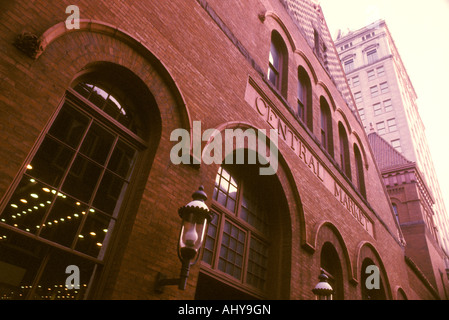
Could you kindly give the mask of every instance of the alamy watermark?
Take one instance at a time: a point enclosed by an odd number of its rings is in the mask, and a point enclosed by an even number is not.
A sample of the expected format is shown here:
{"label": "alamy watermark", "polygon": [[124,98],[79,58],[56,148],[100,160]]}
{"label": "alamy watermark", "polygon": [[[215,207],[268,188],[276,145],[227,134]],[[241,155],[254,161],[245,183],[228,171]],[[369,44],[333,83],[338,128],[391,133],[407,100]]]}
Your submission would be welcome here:
{"label": "alamy watermark", "polygon": [[[258,129],[248,128],[244,130],[240,128],[230,129],[225,129],[223,133],[216,129],[208,129],[201,133],[201,121],[193,121],[191,134],[187,129],[177,129],[173,130],[169,140],[179,142],[173,146],[170,153],[170,159],[173,164],[199,164],[203,163],[208,164],[259,164],[259,175],[271,175],[276,174],[278,167],[278,131],[273,129],[269,130],[269,136],[267,136],[267,131],[263,129]],[[202,142],[207,143],[202,151]]]}
{"label": "alamy watermark", "polygon": [[369,274],[365,281],[365,285],[368,290],[379,289],[380,289],[380,273],[379,268],[375,265],[368,265],[365,270],[365,274]]}
{"label": "alamy watermark", "polygon": [[73,289],[80,289],[80,271],[78,266],[74,265],[69,265],[68,267],[67,265],[65,272],[66,274],[70,274],[66,279],[65,284],[66,288],[70,290]]}
{"label": "alamy watermark", "polygon": [[80,10],[78,6],[74,5],[70,5],[66,7],[66,14],[69,14],[65,22],[66,28],[70,30],[73,29],[80,29]]}

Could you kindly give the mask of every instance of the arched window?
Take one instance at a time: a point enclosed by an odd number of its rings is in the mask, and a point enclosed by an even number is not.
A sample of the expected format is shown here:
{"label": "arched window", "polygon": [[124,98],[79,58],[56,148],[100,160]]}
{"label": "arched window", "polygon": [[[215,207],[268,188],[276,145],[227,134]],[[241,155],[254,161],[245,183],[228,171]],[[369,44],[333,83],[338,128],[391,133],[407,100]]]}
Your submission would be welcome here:
{"label": "arched window", "polygon": [[366,191],[364,175],[363,162],[360,150],[356,144],[354,144],[354,153],[355,157],[357,181],[356,180],[358,190],[359,190],[363,197],[366,198]]}
{"label": "arched window", "polygon": [[336,250],[334,246],[330,242],[326,242],[323,246],[321,250],[321,254],[320,259],[321,269],[325,271],[329,278],[329,283],[334,290],[333,297],[334,300],[343,300],[344,298],[343,277],[341,264],[340,259]]}
{"label": "arched window", "polygon": [[[255,166],[236,165],[220,167],[215,181],[212,210],[214,218],[208,228],[203,251],[202,264],[204,273],[201,277],[197,287],[196,299],[221,299],[226,298],[233,299],[263,297],[272,297],[278,284],[274,279],[277,267],[272,263],[274,258],[279,252],[277,248],[279,235],[277,231],[278,226],[277,222],[279,210],[285,210],[285,199],[279,196],[280,185],[267,176],[258,176],[258,170]],[[215,288],[213,293],[207,289],[213,280]]]}
{"label": "arched window", "polygon": [[297,108],[298,118],[311,130],[313,130],[313,124],[312,103],[312,99],[311,84],[310,79],[306,71],[302,67],[298,67],[298,83],[297,104]]}
{"label": "arched window", "polygon": [[[146,147],[143,137],[144,129],[139,122],[144,118],[135,107],[141,103],[136,95],[126,91],[127,86],[138,88],[137,79],[132,73],[120,72],[120,80],[105,82],[103,71],[107,73],[111,71],[109,64],[77,79],[68,90],[60,106],[32,152],[0,214],[0,262],[9,266],[2,271],[4,278],[14,279],[8,285],[7,297],[22,299],[75,299],[83,298],[94,275],[100,271],[106,251],[123,205],[130,196],[128,192],[139,155]],[[74,266],[80,270],[80,290],[64,290],[68,266]],[[145,99],[147,92],[140,92],[140,99]],[[6,294],[2,283],[0,293]]]}
{"label": "arched window", "polygon": [[287,85],[288,63],[288,53],[287,48],[282,38],[278,32],[274,31],[273,30],[271,38],[270,52],[269,54],[268,79],[283,96],[286,96],[287,92]]}
{"label": "arched window", "polygon": [[350,160],[349,147],[347,134],[345,129],[342,123],[340,122],[339,121],[338,127],[339,131],[340,153],[340,164],[343,171],[348,178],[351,179],[351,171]]}
{"label": "arched window", "polygon": [[398,224],[400,224],[399,218],[398,207],[396,203],[392,203],[393,212],[394,212],[396,220],[397,220]]}
{"label": "arched window", "polygon": [[334,156],[333,145],[332,124],[332,120],[329,105],[324,97],[320,97],[320,123],[321,143],[324,148],[332,157]]}

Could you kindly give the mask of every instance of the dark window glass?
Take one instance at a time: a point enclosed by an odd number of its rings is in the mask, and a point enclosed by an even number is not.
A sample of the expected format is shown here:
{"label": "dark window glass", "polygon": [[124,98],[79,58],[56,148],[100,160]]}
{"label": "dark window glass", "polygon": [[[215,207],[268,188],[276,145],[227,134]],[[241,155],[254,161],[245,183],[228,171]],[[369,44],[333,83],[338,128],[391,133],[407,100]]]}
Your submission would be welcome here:
{"label": "dark window glass", "polygon": [[214,212],[213,220],[209,226],[205,241],[202,260],[211,266],[243,283],[260,290],[264,290],[267,276],[268,254],[268,229],[267,214],[268,208],[265,196],[257,192],[258,184],[248,179],[237,178],[233,172],[221,166],[216,177],[213,198],[222,208],[223,213]]}
{"label": "dark window glass", "polygon": [[135,161],[137,150],[124,142],[120,135],[106,128],[94,117],[66,103],[62,107],[19,183],[0,217],[0,221],[59,244],[97,257],[104,244],[106,230],[111,231],[124,197]]}

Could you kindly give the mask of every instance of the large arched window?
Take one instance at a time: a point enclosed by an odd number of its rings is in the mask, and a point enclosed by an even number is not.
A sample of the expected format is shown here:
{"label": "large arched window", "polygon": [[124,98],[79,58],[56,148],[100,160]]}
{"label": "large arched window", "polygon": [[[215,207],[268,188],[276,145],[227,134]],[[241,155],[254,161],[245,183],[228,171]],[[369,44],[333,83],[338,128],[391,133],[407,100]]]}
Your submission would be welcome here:
{"label": "large arched window", "polygon": [[329,106],[325,98],[321,96],[320,99],[320,139],[321,143],[324,148],[332,157],[334,156],[333,145],[332,124],[332,120]]}
{"label": "large arched window", "polygon": [[[132,73],[119,69],[120,80],[105,81],[112,68],[108,65],[85,74],[74,81],[50,123],[42,134],[4,204],[0,216],[0,263],[2,267],[2,279],[11,279],[0,283],[0,292],[3,297],[22,299],[79,299],[84,297],[94,276],[100,272],[107,248],[126,199],[130,196],[128,191],[139,155],[147,146],[143,140],[145,129],[140,122],[143,118],[137,107],[148,92],[140,92],[140,99],[132,91],[127,93],[127,87],[138,88],[137,78]],[[68,266],[74,266],[80,270],[80,288],[76,290],[65,289]]]}
{"label": "large arched window", "polygon": [[[259,176],[256,166],[238,165],[220,167],[216,177],[214,190],[212,198],[214,218],[209,226],[203,251],[202,264],[203,274],[198,283],[196,295],[196,299],[245,299],[275,297],[276,288],[280,284],[273,281],[279,264],[274,262],[280,251],[276,249],[279,244],[278,220],[280,210],[285,210],[286,204],[280,193],[279,184],[274,183],[273,177]],[[209,292],[208,288],[213,281],[215,287],[214,292]]]}
{"label": "large arched window", "polygon": [[360,192],[365,199],[366,197],[366,191],[364,173],[363,162],[361,154],[359,147],[355,144],[354,145],[354,152],[355,158],[356,170],[357,180],[356,178],[357,187]]}
{"label": "large arched window", "polygon": [[346,176],[350,179],[351,179],[351,172],[350,159],[349,148],[348,137],[345,129],[342,123],[340,122],[339,121],[338,127],[339,131],[340,153],[340,164],[343,171]]}
{"label": "large arched window", "polygon": [[287,93],[287,85],[288,63],[288,53],[287,48],[281,36],[276,30],[272,32],[269,58],[268,71],[267,78],[284,97]]}
{"label": "large arched window", "polygon": [[312,102],[312,95],[311,84],[310,79],[306,71],[302,67],[298,67],[298,82],[297,105],[297,110],[298,118],[311,130],[313,130],[313,125]]}

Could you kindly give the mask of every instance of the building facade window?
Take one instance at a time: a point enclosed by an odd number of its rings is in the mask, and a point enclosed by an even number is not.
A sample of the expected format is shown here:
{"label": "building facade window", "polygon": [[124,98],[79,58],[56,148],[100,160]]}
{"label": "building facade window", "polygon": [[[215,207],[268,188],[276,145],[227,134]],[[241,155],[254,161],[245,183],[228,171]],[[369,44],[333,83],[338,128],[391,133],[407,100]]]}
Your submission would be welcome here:
{"label": "building facade window", "polygon": [[370,87],[370,92],[372,98],[373,96],[373,98],[377,96],[378,96],[379,92],[378,90],[378,86],[377,85],[375,86]]}
{"label": "building facade window", "polygon": [[354,145],[354,152],[356,168],[356,184],[358,189],[364,198],[366,198],[366,189],[364,175],[363,162],[361,154],[359,147],[355,144]]}
{"label": "building facade window", "polygon": [[340,151],[340,164],[343,171],[348,178],[351,179],[351,172],[350,157],[349,148],[348,137],[345,129],[342,123],[340,122],[338,126],[339,131]]}
{"label": "building facade window", "polygon": [[375,63],[378,59],[377,49],[374,49],[367,52],[367,60],[368,64],[370,64]]}
{"label": "building facade window", "polygon": [[392,203],[393,212],[394,212],[397,223],[400,224],[399,218],[398,207],[396,203]]}
{"label": "building facade window", "polygon": [[384,121],[376,123],[376,129],[378,134],[380,135],[384,135],[386,133],[385,122]]}
{"label": "building facade window", "polygon": [[397,131],[396,121],[395,118],[391,118],[393,119],[388,119],[387,122],[389,132],[392,132]]}
{"label": "building facade window", "polygon": [[360,85],[360,81],[359,76],[356,76],[352,78],[352,81],[353,87],[358,87],[356,86]]}
{"label": "building facade window", "polygon": [[375,73],[374,69],[369,70],[367,72],[368,80],[370,81],[374,79],[375,79],[376,76]]}
{"label": "building facade window", "polygon": [[308,128],[312,130],[313,128],[312,100],[312,92],[310,79],[306,71],[302,67],[298,67],[298,81],[297,104],[297,113],[299,120],[306,124]]}
{"label": "building facade window", "polygon": [[276,31],[272,31],[271,42],[269,56],[268,71],[267,78],[281,94],[285,96],[287,91],[287,76],[288,54],[286,46],[281,36]]}
{"label": "building facade window", "polygon": [[272,252],[269,248],[274,246],[272,230],[274,225],[270,219],[276,218],[276,212],[284,205],[276,206],[272,201],[276,196],[276,192],[269,195],[260,190],[260,181],[251,177],[254,172],[249,167],[244,169],[240,166],[222,166],[217,173],[213,195],[213,219],[208,228],[203,250],[202,263],[205,264],[223,280],[238,286],[239,289],[251,294],[265,295],[269,285],[269,262]]}
{"label": "building facade window", "polygon": [[385,71],[384,66],[380,66],[376,68],[378,78],[379,77],[380,77],[384,75],[385,73]]}
{"label": "building facade window", "polygon": [[389,90],[388,83],[386,82],[382,82],[384,83],[380,83],[380,87],[381,93],[387,93]]}
{"label": "building facade window", "polygon": [[360,118],[362,121],[365,120],[365,112],[364,108],[359,108],[358,111]]}
{"label": "building facade window", "polygon": [[382,108],[380,103],[375,103],[373,106],[374,115],[380,115],[382,112]]}
{"label": "building facade window", "polygon": [[332,124],[332,120],[329,106],[325,98],[321,96],[320,101],[320,139],[321,143],[324,148],[332,157],[334,156],[333,145]]}
{"label": "building facade window", "polygon": [[357,105],[360,105],[363,101],[363,97],[361,92],[360,91],[355,93],[354,94],[354,98]]}
{"label": "building facade window", "polygon": [[[0,285],[1,296],[16,299],[83,299],[94,276],[100,272],[105,255],[124,203],[130,197],[129,190],[139,153],[145,149],[142,138],[136,134],[141,131],[132,96],[127,99],[124,91],[114,90],[114,85],[108,86],[107,82],[83,81],[70,88],[51,122],[44,131],[11,193],[0,214],[0,262],[7,266],[4,276],[15,280],[11,282],[7,294]],[[67,277],[65,268],[71,264],[80,268],[80,290],[61,290]]]}
{"label": "building facade window", "polygon": [[348,73],[352,71],[353,69],[354,71],[354,61],[353,59],[349,59],[344,62],[344,68],[346,73]]}
{"label": "building facade window", "polygon": [[400,139],[394,139],[396,140],[392,140],[391,143],[391,144],[397,151],[402,152],[401,146]]}
{"label": "building facade window", "polygon": [[384,101],[383,101],[385,112],[389,112],[393,110],[392,102],[391,99],[389,99]]}

